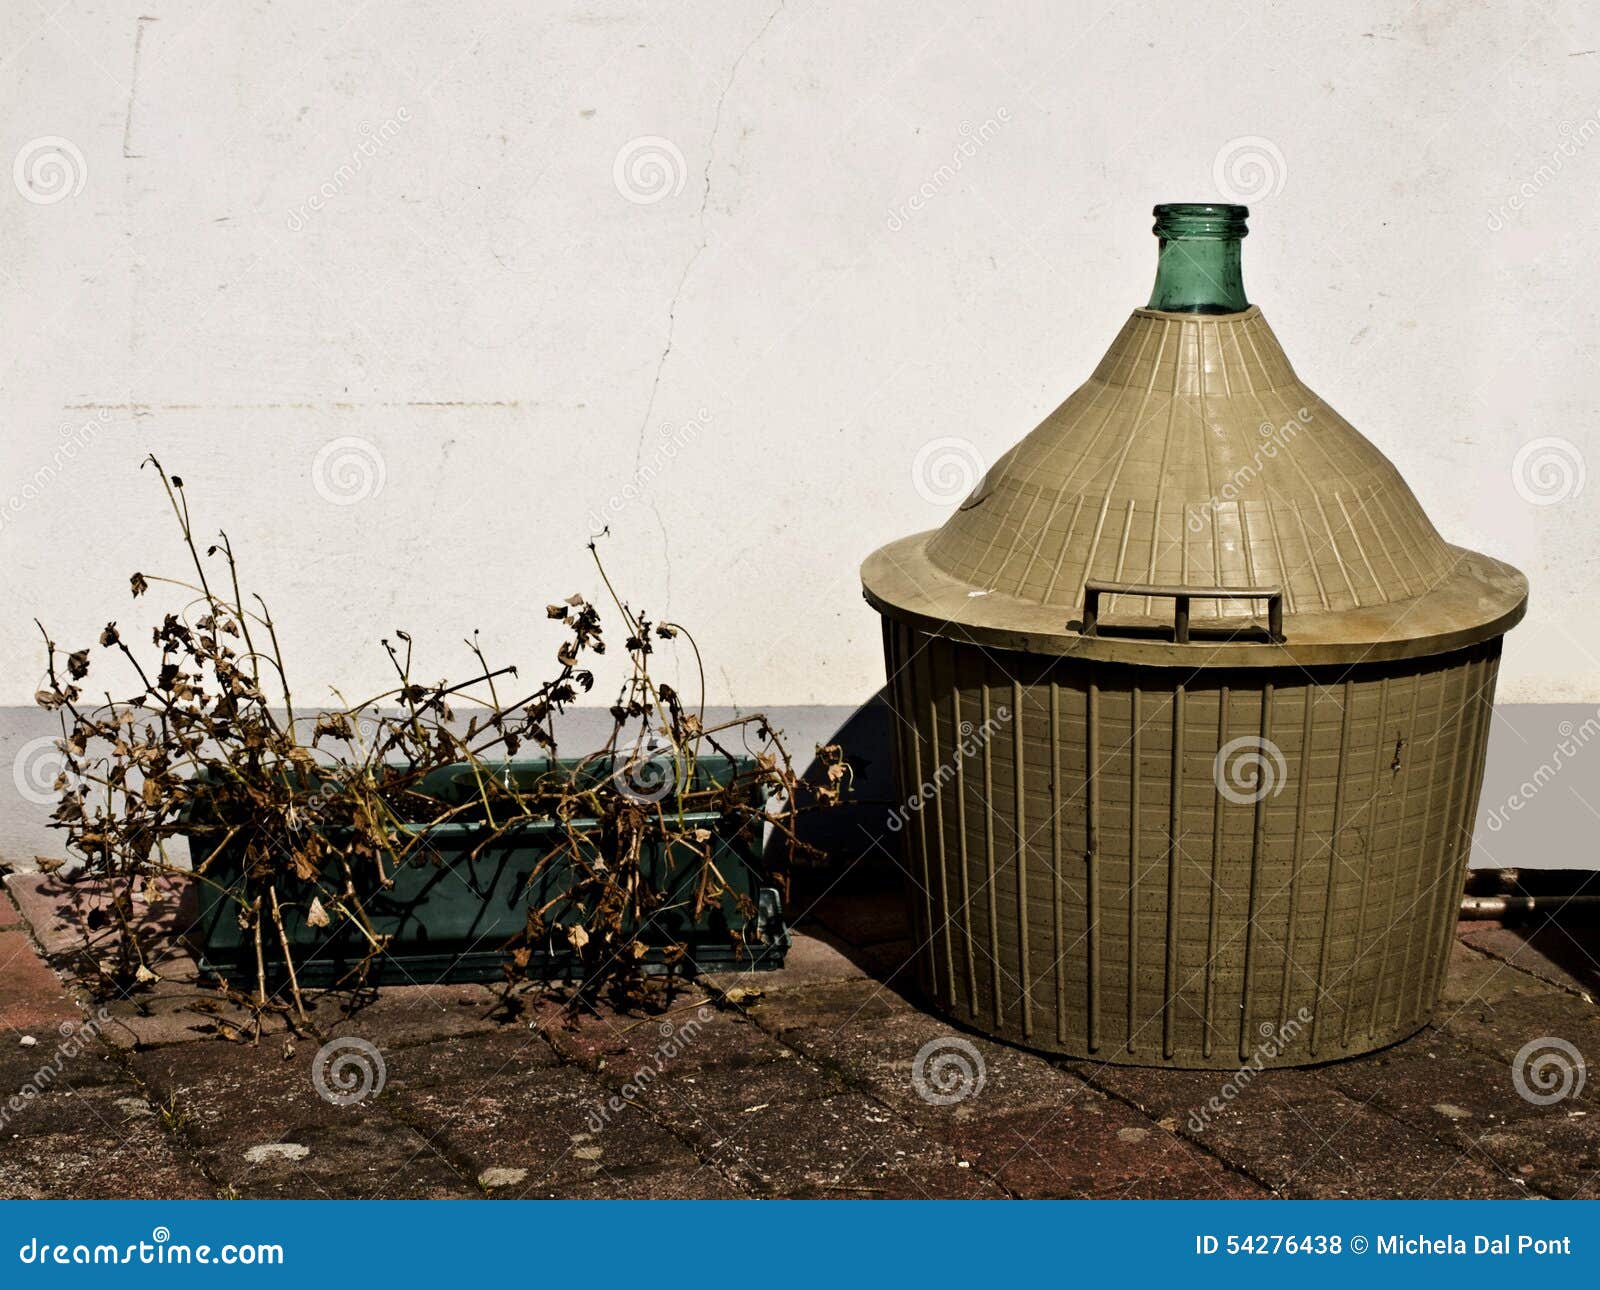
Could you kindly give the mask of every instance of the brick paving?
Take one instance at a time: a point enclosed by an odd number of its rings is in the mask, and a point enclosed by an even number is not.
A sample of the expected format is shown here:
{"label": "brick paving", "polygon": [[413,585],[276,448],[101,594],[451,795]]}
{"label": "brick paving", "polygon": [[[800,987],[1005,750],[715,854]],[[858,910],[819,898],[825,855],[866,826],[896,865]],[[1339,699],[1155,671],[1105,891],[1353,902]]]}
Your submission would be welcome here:
{"label": "brick paving", "polygon": [[[298,1035],[275,1026],[256,1043],[239,1041],[247,1017],[205,995],[181,951],[161,963],[163,981],[133,997],[97,1001],[83,983],[82,926],[53,879],[33,873],[9,877],[0,920],[0,1197],[273,1197],[1595,1197],[1600,1194],[1600,1081],[1545,1105],[1518,1095],[1510,1063],[1530,1040],[1556,1036],[1591,1058],[1600,1055],[1600,934],[1594,926],[1462,924],[1436,1023],[1412,1039],[1379,1053],[1315,1068],[1255,1073],[1219,1111],[1196,1117],[1227,1081],[1226,1074],[1129,1069],[1044,1057],[962,1032],[920,1006],[905,962],[911,943],[895,895],[870,889],[835,892],[813,906],[782,972],[720,975],[679,991],[663,1013],[607,1012],[571,1027],[545,992],[470,986],[389,986],[369,1002],[322,994]],[[957,1035],[983,1060],[982,1087],[949,1104],[926,1101],[910,1077],[918,1050]],[[319,1052],[375,1053],[383,1084],[352,1101],[339,1078],[377,1068],[328,1066],[318,1090]]]}

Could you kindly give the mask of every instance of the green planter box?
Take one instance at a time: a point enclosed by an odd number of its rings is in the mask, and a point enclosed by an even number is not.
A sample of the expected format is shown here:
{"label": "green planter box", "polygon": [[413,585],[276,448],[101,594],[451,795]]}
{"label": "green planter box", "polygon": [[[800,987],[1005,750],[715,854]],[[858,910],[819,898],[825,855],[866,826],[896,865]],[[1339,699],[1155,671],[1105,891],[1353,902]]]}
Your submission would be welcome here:
{"label": "green planter box", "polygon": [[[395,874],[392,889],[361,894],[376,931],[393,936],[388,952],[371,964],[372,979],[394,984],[499,980],[503,975],[506,943],[523,930],[529,903],[540,907],[564,893],[570,882],[570,858],[547,859],[563,836],[559,825],[538,820],[517,827],[477,851],[488,828],[465,821],[417,827],[425,842]],[[643,878],[668,897],[638,935],[648,948],[646,970],[667,971],[663,950],[684,943],[689,954],[671,970],[686,972],[780,968],[789,944],[778,889],[764,877],[759,826],[709,811],[684,817],[689,824],[712,831],[714,863],[727,884],[757,911],[751,919],[731,893],[693,917],[701,858],[688,847],[652,844],[640,860]],[[201,883],[195,937],[203,972],[252,979],[256,970],[254,941],[239,925],[233,892],[244,892],[242,848],[220,852],[207,872],[213,883]],[[363,959],[367,942],[341,918],[328,927],[309,928],[303,919],[315,888],[292,878],[277,885],[298,979],[305,985],[333,984]],[[578,968],[564,935],[553,931],[534,951],[529,975],[554,980],[570,979]],[[476,796],[471,775],[464,767],[437,770],[421,786],[429,795],[453,803]],[[722,783],[754,762],[706,755],[696,762],[696,784]],[[496,778],[509,773],[521,789],[553,769],[546,761],[520,761],[495,767]],[[281,978],[284,965],[270,926],[263,940],[269,974]],[[545,917],[551,926],[577,921],[577,911],[555,907]],[[191,851],[198,856],[216,844],[198,829],[190,833]],[[556,767],[569,772],[577,763],[562,760]],[[592,821],[577,821],[576,828],[594,828]],[[742,949],[733,933],[743,932]]]}

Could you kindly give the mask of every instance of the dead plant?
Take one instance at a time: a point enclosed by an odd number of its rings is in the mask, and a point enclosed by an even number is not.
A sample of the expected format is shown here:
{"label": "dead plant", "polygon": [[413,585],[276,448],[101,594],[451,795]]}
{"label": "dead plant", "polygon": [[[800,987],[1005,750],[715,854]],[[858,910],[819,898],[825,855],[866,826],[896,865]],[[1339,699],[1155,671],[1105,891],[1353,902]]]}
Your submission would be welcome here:
{"label": "dead plant", "polygon": [[[85,928],[108,942],[97,962],[107,985],[123,990],[156,980],[173,938],[150,915],[166,882],[199,883],[224,891],[255,950],[253,982],[219,984],[224,995],[251,1008],[258,1036],[263,1015],[276,1012],[303,1019],[305,1004],[286,916],[310,928],[355,928],[366,950],[339,985],[361,987],[390,942],[367,906],[408,865],[439,863],[427,844],[430,826],[472,821],[479,852],[534,820],[554,823],[556,839],[544,862],[570,874],[555,898],[530,905],[522,932],[501,946],[508,983],[545,973],[553,944],[575,971],[574,1005],[590,1003],[602,992],[633,998],[648,988],[648,976],[683,963],[686,947],[652,938],[668,895],[643,878],[641,862],[655,847],[695,866],[693,916],[733,894],[716,864],[715,838],[694,817],[715,811],[736,830],[767,835],[765,861],[776,884],[811,853],[795,829],[801,810],[838,803],[850,774],[837,745],[817,748],[820,774],[802,778],[772,725],[760,714],[708,725],[703,708],[704,672],[698,647],[686,629],[631,608],[612,587],[593,542],[589,546],[623,631],[624,671],[604,744],[575,761],[558,761],[556,719],[596,686],[594,663],[608,645],[599,608],[575,594],[545,610],[565,630],[550,677],[524,691],[515,667],[489,665],[475,635],[466,642],[475,666],[467,681],[420,681],[408,634],[381,641],[396,676],[393,686],[362,701],[305,711],[296,705],[274,621],[264,600],[242,589],[238,559],[225,533],[201,551],[183,484],[152,456],[194,570],[191,579],[132,574],[134,598],[170,588],[184,601],[152,630],[149,651],[135,647],[112,620],[99,635],[99,647],[124,659],[138,683],[129,695],[89,694],[92,648],[61,649],[46,633],[47,679],[36,700],[61,714],[63,766],[53,818],[82,864],[68,880],[92,886],[98,897]],[[700,679],[701,698],[692,704],[650,671],[656,650],[687,644]],[[533,754],[546,768],[532,778],[506,773],[511,760]],[[430,787],[446,771],[472,791],[443,797]],[[711,777],[696,770],[711,753],[726,755],[728,772]]]}

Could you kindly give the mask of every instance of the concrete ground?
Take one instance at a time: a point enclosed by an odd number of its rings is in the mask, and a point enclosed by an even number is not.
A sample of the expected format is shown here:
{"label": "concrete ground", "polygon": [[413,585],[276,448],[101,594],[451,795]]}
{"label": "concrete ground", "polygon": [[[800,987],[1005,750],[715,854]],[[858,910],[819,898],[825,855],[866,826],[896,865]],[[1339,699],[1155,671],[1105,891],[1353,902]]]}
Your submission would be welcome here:
{"label": "concrete ground", "polygon": [[[1600,1055],[1600,944],[1593,929],[1462,924],[1437,1023],[1411,1040],[1368,1058],[1256,1076],[1206,1124],[1190,1117],[1224,1089],[1219,1073],[1140,1071],[1046,1058],[960,1032],[918,1005],[902,967],[910,947],[894,896],[869,890],[831,893],[806,918],[783,972],[711,980],[678,996],[662,1015],[605,1014],[569,1028],[553,1000],[528,990],[507,1001],[488,987],[393,987],[352,1013],[345,998],[322,996],[298,1036],[276,1027],[256,1044],[228,1039],[242,1016],[200,990],[181,953],[160,965],[166,978],[146,993],[101,1005],[69,973],[80,940],[52,878],[17,874],[0,906],[0,1192],[5,1197],[876,1197],[1592,1197],[1600,1193],[1600,1083],[1572,1088],[1557,1101],[1528,1100],[1513,1085],[1513,1059],[1530,1041],[1560,1038],[1579,1054]],[[981,1058],[984,1081],[959,1100],[927,1100],[912,1079],[918,1051],[956,1035]]]}

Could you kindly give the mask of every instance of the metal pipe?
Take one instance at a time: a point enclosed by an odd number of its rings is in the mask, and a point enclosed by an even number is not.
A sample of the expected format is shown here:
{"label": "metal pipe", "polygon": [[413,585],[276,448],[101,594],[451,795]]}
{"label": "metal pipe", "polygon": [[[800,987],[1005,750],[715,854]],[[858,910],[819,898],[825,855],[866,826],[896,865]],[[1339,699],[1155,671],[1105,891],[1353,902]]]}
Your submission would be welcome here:
{"label": "metal pipe", "polygon": [[1571,906],[1590,908],[1600,907],[1600,895],[1578,895],[1562,897],[1540,897],[1521,895],[1504,895],[1488,897],[1467,896],[1462,899],[1460,917],[1464,919],[1491,919],[1504,917],[1508,914],[1525,914],[1537,911],[1553,913]]}

